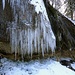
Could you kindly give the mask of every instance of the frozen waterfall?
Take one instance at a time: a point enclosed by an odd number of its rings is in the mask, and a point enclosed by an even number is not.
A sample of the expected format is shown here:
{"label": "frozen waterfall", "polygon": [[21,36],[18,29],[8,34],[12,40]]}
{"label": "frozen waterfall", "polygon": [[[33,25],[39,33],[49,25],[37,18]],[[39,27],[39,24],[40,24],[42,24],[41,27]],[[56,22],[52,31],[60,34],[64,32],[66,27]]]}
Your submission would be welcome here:
{"label": "frozen waterfall", "polygon": [[[51,28],[51,27],[47,14],[43,1],[44,0],[10,0],[10,5],[12,8],[14,15],[14,20],[8,28],[10,31],[10,40],[12,52],[15,52],[15,60],[16,58],[16,54],[19,53],[17,54],[21,53],[22,57],[22,58],[27,54],[31,56],[32,58],[32,54],[35,53],[42,53],[43,57],[46,52],[47,54],[49,50],[53,50],[51,51],[54,52],[56,45],[56,39]],[[5,0],[3,0],[3,10],[5,7]]]}

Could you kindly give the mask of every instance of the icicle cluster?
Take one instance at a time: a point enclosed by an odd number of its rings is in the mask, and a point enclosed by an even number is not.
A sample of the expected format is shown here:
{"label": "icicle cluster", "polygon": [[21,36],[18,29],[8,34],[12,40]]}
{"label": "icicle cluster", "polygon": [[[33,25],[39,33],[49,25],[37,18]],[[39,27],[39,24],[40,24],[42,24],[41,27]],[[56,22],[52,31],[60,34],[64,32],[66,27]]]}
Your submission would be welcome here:
{"label": "icicle cluster", "polygon": [[[9,27],[10,31],[10,40],[11,44],[12,52],[15,52],[15,56],[16,58],[16,53],[21,53],[23,59],[23,56],[27,54],[32,56],[33,53],[42,53],[43,57],[45,55],[43,54],[49,52],[50,48],[51,49],[53,53],[54,52],[56,45],[56,40],[51,28],[51,27],[46,11],[43,1],[44,0],[31,0],[33,1],[26,0],[28,1],[24,0],[10,0],[10,6],[11,4],[13,11],[14,9],[14,18],[15,18],[14,22],[12,22],[10,29]],[[38,15],[33,15],[36,17],[34,18],[35,22],[34,23],[32,22],[33,20],[32,21],[33,17],[31,15],[34,13],[32,9],[31,11],[32,11],[31,13],[29,9],[29,12],[26,4],[28,4],[29,2],[30,4],[35,6],[35,10],[37,14]],[[19,18],[22,22],[24,24],[19,24],[17,23],[18,21],[18,16]],[[5,4],[3,1],[4,5],[3,3],[3,9],[5,5]],[[25,15],[25,18],[24,18],[24,14],[25,14],[27,13],[27,15]],[[19,10],[16,8],[20,8]],[[18,10],[19,13],[17,13]],[[30,10],[30,7],[29,8]],[[18,15],[19,14],[19,17]]]}
{"label": "icicle cluster", "polygon": [[5,0],[2,0],[3,7],[3,11],[5,7]]}

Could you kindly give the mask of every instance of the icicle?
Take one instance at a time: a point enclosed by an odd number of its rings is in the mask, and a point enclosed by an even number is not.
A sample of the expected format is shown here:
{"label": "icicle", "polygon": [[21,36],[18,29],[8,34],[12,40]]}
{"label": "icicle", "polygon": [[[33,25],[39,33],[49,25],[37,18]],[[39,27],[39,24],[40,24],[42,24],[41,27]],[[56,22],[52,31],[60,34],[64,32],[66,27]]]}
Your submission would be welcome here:
{"label": "icicle", "polygon": [[[37,10],[36,13],[37,11],[37,16],[35,16],[35,25],[34,23],[35,27],[34,25],[35,28],[32,27],[33,21],[32,19],[34,15],[34,13],[32,13],[29,11],[28,10],[29,8],[30,10],[30,7],[26,9],[25,8],[27,7],[24,2],[26,0],[10,0],[10,4],[14,12],[14,17],[15,17],[14,21],[15,20],[13,24],[12,25],[11,34],[10,32],[10,37],[12,48],[12,52],[15,52],[15,56],[16,58],[16,53],[20,53],[22,56],[22,60],[23,58],[26,53],[32,57],[32,55],[34,52],[40,54],[38,53],[42,52],[42,56],[44,57],[44,53],[47,52],[49,52],[49,48],[51,48],[52,52],[54,51],[56,44],[56,40],[51,28],[51,27],[47,14],[43,1],[44,0],[31,0],[35,2],[31,2],[31,5],[32,3],[35,7],[35,10]],[[18,25],[18,14],[19,14],[20,17],[19,20],[22,21],[24,20],[25,21],[24,24],[25,26],[23,27],[28,27],[23,29],[20,27],[21,28],[17,30],[18,27],[23,25]],[[19,8],[20,13],[17,13],[18,12],[17,8]],[[26,10],[28,11],[24,14],[25,10]],[[30,23],[31,21],[31,25]],[[41,9],[38,9],[39,8]],[[26,15],[27,14],[29,15]]]}
{"label": "icicle", "polygon": [[22,37],[23,33],[23,29],[20,33],[20,37],[21,47],[21,51],[22,61],[23,59],[23,35]]}
{"label": "icicle", "polygon": [[19,44],[19,39],[20,29],[17,29],[17,53],[19,54],[20,53]]}
{"label": "icicle", "polygon": [[30,29],[28,29],[28,56],[30,53],[30,36],[31,38],[30,33]]}
{"label": "icicle", "polygon": [[32,59],[33,47],[33,43],[32,45],[33,37],[33,33],[31,29],[30,32],[30,36],[31,34],[30,40],[31,52],[31,57]]}
{"label": "icicle", "polygon": [[14,36],[15,33],[13,27],[11,30],[11,40],[12,48],[12,52],[15,52],[15,41],[14,43],[15,40],[15,36],[14,38],[15,34]]}
{"label": "icicle", "polygon": [[28,51],[28,34],[26,30],[25,31],[25,36],[26,46],[25,44],[26,48],[26,54]]}
{"label": "icicle", "polygon": [[10,39],[11,43],[12,47],[11,45],[12,53],[16,52],[15,53],[15,61],[16,59],[17,47],[17,30],[16,32],[15,28],[11,28],[11,29],[10,33],[11,31],[10,35]]}
{"label": "icicle", "polygon": [[16,14],[15,17],[15,21],[17,24],[18,20],[18,14]]}
{"label": "icicle", "polygon": [[41,43],[42,55],[44,58],[44,49],[43,46],[44,48],[43,43],[43,39],[41,39]]}
{"label": "icicle", "polygon": [[15,44],[15,48],[14,46],[15,50],[15,60],[16,60],[17,48],[17,30],[15,28],[14,32],[15,32],[14,36],[15,35],[14,37],[15,41],[14,39]]}
{"label": "icicle", "polygon": [[[47,50],[47,54],[48,52],[48,42],[46,42]],[[47,40],[49,40],[48,37],[49,36],[46,36]]]}
{"label": "icicle", "polygon": [[36,28],[34,38],[34,43],[35,51],[37,54],[37,39],[36,41],[37,37],[37,30]]}
{"label": "icicle", "polygon": [[25,9],[24,6],[21,6],[21,7],[23,14],[25,13]]}
{"label": "icicle", "polygon": [[16,0],[18,6],[20,6],[20,0]]}
{"label": "icicle", "polygon": [[40,27],[38,25],[38,37],[37,35],[38,39],[37,37],[38,41],[37,40],[38,43],[38,55],[40,52]]}
{"label": "icicle", "polygon": [[3,9],[4,11],[5,5],[5,0],[2,0]]}
{"label": "icicle", "polygon": [[14,5],[14,0],[10,0],[10,4],[12,7],[12,8],[16,7]]}
{"label": "icicle", "polygon": [[38,37],[38,55],[40,51],[40,37]]}
{"label": "icicle", "polygon": [[26,39],[26,34],[24,33],[26,33],[24,29],[23,32],[23,36],[24,34],[23,39],[23,53],[25,57],[26,51],[26,42],[25,37]]}

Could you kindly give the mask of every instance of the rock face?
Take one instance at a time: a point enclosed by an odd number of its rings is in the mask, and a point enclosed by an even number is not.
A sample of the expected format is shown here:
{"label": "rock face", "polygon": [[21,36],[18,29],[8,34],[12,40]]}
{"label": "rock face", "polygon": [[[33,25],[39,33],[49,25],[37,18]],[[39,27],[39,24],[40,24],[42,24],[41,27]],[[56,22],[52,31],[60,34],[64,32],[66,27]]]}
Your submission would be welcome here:
{"label": "rock face", "polygon": [[[58,48],[64,49],[62,48],[69,49],[74,49],[75,41],[75,26],[66,18],[51,6],[50,5],[48,2],[45,2],[47,0],[44,0],[44,2],[43,4],[43,0],[12,0],[0,0],[0,31],[0,52],[4,53],[15,53],[15,60],[17,55],[17,54],[21,54],[22,60],[24,56],[30,55],[32,58],[32,54],[42,54],[43,57],[44,55],[45,54],[50,52],[50,50],[55,53],[55,51],[56,46]],[[47,9],[47,13],[46,11]],[[52,25],[52,29],[51,27]]]}
{"label": "rock face", "polygon": [[9,41],[10,42],[8,31],[7,33],[8,22],[11,22],[13,19],[13,15],[12,10],[9,3],[8,4],[7,0],[5,0],[6,2],[5,6],[6,6],[4,10],[3,7],[2,0],[0,0],[0,53],[11,53],[11,52],[10,48],[11,50],[10,45]]}
{"label": "rock face", "polygon": [[[4,18],[2,17],[5,28],[3,26],[3,30],[0,32],[3,32],[5,35],[3,36],[4,35],[0,33],[1,34],[1,38],[2,40],[2,35],[4,39],[4,37],[6,34],[7,38],[6,36],[5,39],[2,41],[0,42],[3,43],[1,42],[6,42],[10,43],[10,46],[8,47],[11,47],[11,53],[15,53],[15,59],[17,54],[21,54],[22,56],[22,58],[27,54],[31,56],[31,58],[33,53],[39,54],[43,54],[41,55],[44,56],[44,54],[49,52],[51,49],[53,53],[54,52],[56,45],[56,39],[51,28],[51,25],[49,20],[47,14],[43,1],[44,0],[30,0],[32,1],[28,0],[22,0],[22,1],[20,0],[16,1],[18,0],[11,1],[13,0],[8,1],[10,0],[1,0],[1,8],[4,13],[7,14],[8,11],[12,11],[10,16],[5,15],[3,14],[4,17],[6,17],[5,21],[7,22],[4,22]],[[6,10],[6,6],[7,8],[11,7],[11,9],[10,9],[11,10]],[[7,7],[8,6],[6,5],[10,5],[9,7]],[[8,31],[7,32],[7,33],[4,32]],[[3,10],[2,8],[3,6]],[[13,14],[13,18],[12,16]],[[5,51],[7,51],[6,49]],[[2,26],[1,27],[2,29]]]}
{"label": "rock face", "polygon": [[4,10],[3,9],[2,0],[0,0],[0,42],[8,42],[10,40],[8,39],[9,37],[7,33],[7,22],[11,22],[13,19],[12,9],[11,9],[10,5],[7,1],[8,0],[5,0],[6,2],[5,6],[6,4],[6,6]]}
{"label": "rock face", "polygon": [[68,19],[61,14],[56,10],[49,4],[48,0],[46,1],[47,0],[43,0],[45,4],[48,15],[49,19],[51,23],[52,28],[56,37],[57,50],[58,49],[70,49],[71,50],[75,48],[75,25]]}

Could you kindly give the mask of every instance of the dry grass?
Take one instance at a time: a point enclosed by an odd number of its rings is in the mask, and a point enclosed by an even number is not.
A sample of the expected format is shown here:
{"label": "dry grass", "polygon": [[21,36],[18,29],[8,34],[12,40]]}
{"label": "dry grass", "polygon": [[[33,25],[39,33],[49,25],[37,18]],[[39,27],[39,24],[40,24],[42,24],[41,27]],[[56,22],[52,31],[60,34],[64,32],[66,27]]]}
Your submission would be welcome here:
{"label": "dry grass", "polygon": [[[52,53],[46,54],[45,53],[44,57],[40,54],[33,54],[32,58],[30,55],[25,55],[24,58],[25,61],[28,61],[32,59],[34,60],[37,59],[43,59],[41,58],[45,59],[49,57],[49,58],[56,57],[57,61],[59,61],[61,57],[66,58],[67,57],[71,58],[75,60],[75,50],[70,51],[68,50],[64,50],[58,51],[60,50],[57,51],[56,49],[56,51],[52,56]],[[8,58],[8,59],[15,60],[15,54],[14,53],[12,54],[4,54],[0,53],[0,56]],[[22,59],[21,55],[16,54],[18,55],[16,55],[16,60],[22,60]]]}

